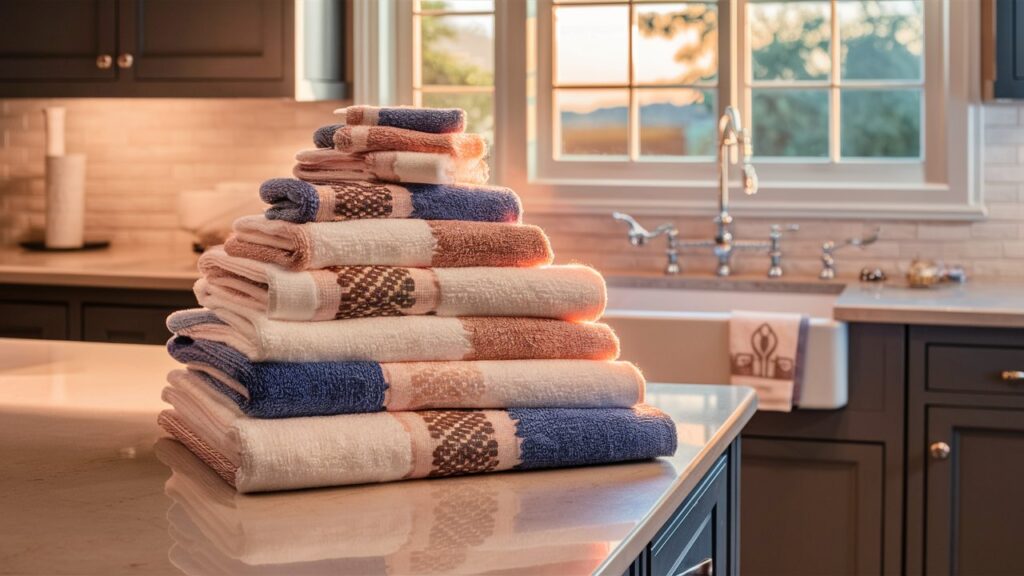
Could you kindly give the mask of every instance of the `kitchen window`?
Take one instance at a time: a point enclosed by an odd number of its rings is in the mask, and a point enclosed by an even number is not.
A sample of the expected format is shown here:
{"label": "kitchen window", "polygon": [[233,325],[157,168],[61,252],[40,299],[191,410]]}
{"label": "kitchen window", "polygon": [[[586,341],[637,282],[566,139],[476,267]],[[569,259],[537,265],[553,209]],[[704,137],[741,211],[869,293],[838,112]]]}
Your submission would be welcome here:
{"label": "kitchen window", "polygon": [[[728,0],[701,2],[642,0],[398,0],[406,7],[407,31],[398,25],[399,55],[407,48],[412,65],[400,66],[400,101],[426,105],[461,105],[470,110],[471,128],[486,133],[496,143],[491,160],[499,179],[531,200],[531,209],[604,212],[611,208],[653,213],[711,210],[717,183],[717,119],[728,104],[739,108],[750,134],[763,191],[756,197],[734,199],[735,211],[782,216],[973,218],[983,216],[977,168],[980,153],[976,99],[977,73],[977,4],[955,0]],[[437,73],[449,66],[463,73],[469,65],[481,72],[449,76]]]}

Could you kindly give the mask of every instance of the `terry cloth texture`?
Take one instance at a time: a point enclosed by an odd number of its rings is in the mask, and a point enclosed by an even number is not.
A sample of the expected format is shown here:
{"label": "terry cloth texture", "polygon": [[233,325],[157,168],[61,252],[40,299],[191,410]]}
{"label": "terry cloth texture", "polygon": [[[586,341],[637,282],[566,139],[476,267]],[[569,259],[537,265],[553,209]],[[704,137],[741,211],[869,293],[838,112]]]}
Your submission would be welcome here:
{"label": "terry cloth texture", "polygon": [[314,132],[313,141],[315,147],[317,148],[326,149],[334,147],[333,136],[335,131],[344,126],[344,124],[330,124],[319,128]]}
{"label": "terry cloth texture", "polygon": [[353,126],[386,126],[436,134],[464,132],[466,123],[466,115],[464,110],[456,108],[446,109],[436,108],[350,106],[346,108],[341,108],[334,111],[346,125]]}
{"label": "terry cloth texture", "polygon": [[386,411],[401,411],[448,408],[575,407],[581,408],[628,407],[643,401],[644,380],[638,370],[630,363],[581,360],[544,360],[382,363],[367,361],[287,363],[283,362],[252,362],[237,350],[216,342],[176,337],[167,342],[170,354],[219,392],[229,398],[247,415],[258,418],[278,418]]}
{"label": "terry cloth texture", "polygon": [[603,279],[597,271],[579,264],[529,268],[415,268],[372,266],[337,266],[305,271],[289,271],[273,264],[228,255],[222,247],[213,247],[200,256],[198,267],[203,276],[193,288],[200,305],[210,308],[247,309],[262,313],[275,320],[316,321],[366,317],[435,314],[441,316],[489,316],[536,317],[583,321],[597,320],[604,311],[606,293]]}
{"label": "terry cloth texture", "polygon": [[487,153],[487,143],[479,134],[462,133],[434,134],[383,126],[344,126],[334,131],[333,140],[335,149],[347,153],[359,153],[383,151],[401,151],[446,154],[455,158],[472,159],[482,159]]}
{"label": "terry cloth texture", "polygon": [[[640,495],[654,482],[665,480],[665,467],[655,462],[606,467],[598,475],[587,469],[568,470],[561,474],[502,474],[442,482],[393,483],[362,487],[358,490],[319,490],[250,496],[238,493],[181,444],[170,438],[159,438],[154,447],[155,456],[172,471],[163,488],[173,502],[168,517],[176,542],[203,557],[213,548],[246,570],[197,570],[188,574],[251,574],[255,566],[265,567],[261,574],[436,574],[440,572],[467,573],[472,570],[458,570],[467,555],[477,554],[469,565],[495,569],[494,552],[507,549],[522,558],[525,549],[531,566],[539,565],[537,556],[552,550],[562,560],[581,556],[573,544],[591,546],[596,534],[607,534],[611,527],[626,534],[633,526],[623,506],[603,506],[598,504]],[[583,482],[587,487],[587,501],[596,505],[582,507],[570,518],[553,518],[549,511]],[[373,560],[387,561],[392,570],[367,570],[346,563]],[[589,572],[607,556],[607,548],[600,548],[603,553],[578,572]],[[526,569],[527,565],[510,563],[501,567]],[[194,550],[201,540],[210,545]],[[550,547],[553,537],[560,545]],[[328,564],[309,565],[313,562],[333,562]]]}
{"label": "terry cloth texture", "polygon": [[364,318],[318,322],[296,322],[269,320],[263,315],[246,311],[192,309],[174,312],[167,319],[167,327],[175,335],[224,343],[240,351],[253,361],[309,362],[322,361],[367,360],[381,362],[468,360],[569,359],[614,360],[619,354],[618,340],[606,324],[530,318],[417,316]]}
{"label": "terry cloth texture", "polygon": [[262,216],[246,216],[234,222],[234,233],[224,245],[229,255],[276,264],[290,270],[318,269],[335,266],[458,267],[486,266],[495,267],[528,267],[550,264],[553,256],[547,237],[539,227],[527,225],[454,221],[431,221],[407,219],[356,220],[344,222],[320,222],[301,224],[266,219]]}
{"label": "terry cloth texture", "polygon": [[485,160],[456,158],[446,154],[394,151],[371,152],[363,154],[351,154],[331,149],[314,149],[297,152],[293,173],[297,178],[319,184],[328,184],[346,181],[364,181],[368,180],[409,183],[446,184],[485,184],[489,176],[489,169]]}
{"label": "terry cloth texture", "polygon": [[649,459],[673,454],[676,448],[675,425],[667,415],[642,404],[631,408],[485,410],[397,412],[267,420],[246,417],[235,405],[189,375],[172,379],[162,398],[174,407],[159,414],[158,423],[243,493],[402,480],[409,478],[435,477],[517,469],[529,469]]}
{"label": "terry cloth texture", "polygon": [[518,196],[510,189],[501,187],[428,184],[393,184],[356,181],[317,186],[301,180],[285,178],[267,180],[260,187],[261,200],[271,205],[264,213],[268,219],[298,223],[339,221],[360,219],[407,218],[430,220],[455,220],[516,223],[521,220],[522,208]]}

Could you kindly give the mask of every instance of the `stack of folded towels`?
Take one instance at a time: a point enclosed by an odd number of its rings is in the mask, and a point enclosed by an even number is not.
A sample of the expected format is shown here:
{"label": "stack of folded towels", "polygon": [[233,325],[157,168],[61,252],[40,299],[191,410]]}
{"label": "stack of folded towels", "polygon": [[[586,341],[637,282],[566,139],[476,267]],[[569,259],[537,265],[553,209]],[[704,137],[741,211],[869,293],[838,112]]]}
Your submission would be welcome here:
{"label": "stack of folded towels", "polygon": [[207,251],[200,259],[196,295],[203,308],[176,312],[168,318],[170,354],[187,367],[171,373],[162,397],[174,407],[161,413],[159,423],[240,492],[306,488],[516,469],[531,469],[645,459],[674,454],[677,434],[670,417],[643,403],[644,380],[634,365],[617,361],[618,341],[608,326],[596,322],[605,306],[604,280],[594,269],[577,265],[553,265],[549,242],[540,228],[521,224],[521,204],[512,190],[487,186],[486,144],[479,135],[464,132],[465,112],[457,109],[374,108],[361,106],[344,109],[345,125],[324,126],[313,135],[317,149],[297,153],[296,179],[273,179],[262,184],[259,196],[270,205],[264,215],[240,218],[226,244]]}

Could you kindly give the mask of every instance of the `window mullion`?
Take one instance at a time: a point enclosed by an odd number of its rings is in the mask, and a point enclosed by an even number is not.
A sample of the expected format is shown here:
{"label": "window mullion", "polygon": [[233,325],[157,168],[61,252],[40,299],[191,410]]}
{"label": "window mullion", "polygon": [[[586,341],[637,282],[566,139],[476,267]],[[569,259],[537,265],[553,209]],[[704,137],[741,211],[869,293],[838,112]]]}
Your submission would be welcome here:
{"label": "window mullion", "polygon": [[629,83],[628,92],[629,96],[628,103],[628,151],[630,160],[634,161],[638,159],[640,147],[639,142],[639,114],[637,94],[635,89],[636,81],[635,75],[636,63],[635,37],[636,33],[636,5],[630,1],[629,6],[629,22],[628,47],[629,51],[628,66],[628,79]]}
{"label": "window mullion", "polygon": [[838,14],[837,0],[830,0],[830,16],[831,38],[830,45],[831,67],[831,74],[829,124],[829,155],[832,163],[839,163],[841,156],[841,96],[840,92],[841,76],[841,57],[840,28]]}

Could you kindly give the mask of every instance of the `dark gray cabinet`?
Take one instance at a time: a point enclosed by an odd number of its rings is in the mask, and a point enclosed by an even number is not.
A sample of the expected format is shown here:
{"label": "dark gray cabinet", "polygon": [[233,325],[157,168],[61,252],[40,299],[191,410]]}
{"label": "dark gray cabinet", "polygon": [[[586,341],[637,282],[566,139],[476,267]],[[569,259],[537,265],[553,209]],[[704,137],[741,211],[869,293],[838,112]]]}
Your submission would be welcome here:
{"label": "dark gray cabinet", "polygon": [[994,77],[991,88],[993,98],[1024,98],[1024,0],[991,0],[995,6],[989,4],[983,16],[986,20],[985,26],[993,27],[995,32],[990,48],[994,59]]}
{"label": "dark gray cabinet", "polygon": [[740,445],[738,439],[716,462],[625,573],[629,576],[690,576],[735,575],[740,573],[738,556],[739,544],[739,463]]}
{"label": "dark gray cabinet", "polygon": [[172,311],[198,306],[191,291],[179,291],[80,287],[8,285],[0,285],[0,337],[54,339],[147,344],[164,344],[171,336],[165,325],[165,319]]}
{"label": "dark gray cabinet", "polygon": [[882,537],[884,498],[884,450],[881,444],[745,438],[743,448],[741,501],[743,505],[741,561],[746,575],[841,575],[878,574],[883,571]]}
{"label": "dark gray cabinet", "polygon": [[[335,99],[347,97],[345,44],[347,6],[344,0],[6,0],[0,3],[0,97],[117,96],[215,97],[220,96],[295,96],[297,82],[311,87],[304,97]],[[301,69],[296,68],[297,41],[316,48],[316,54],[306,59]],[[296,13],[305,15],[300,23],[301,34],[296,34]]]}
{"label": "dark gray cabinet", "polygon": [[928,451],[925,477],[927,486],[925,512],[925,572],[929,574],[998,575],[1024,575],[1024,556],[1020,552],[1024,530],[1021,525],[1024,514],[1024,494],[1021,483],[1024,478],[1024,410],[972,409],[934,407],[927,410]]}

